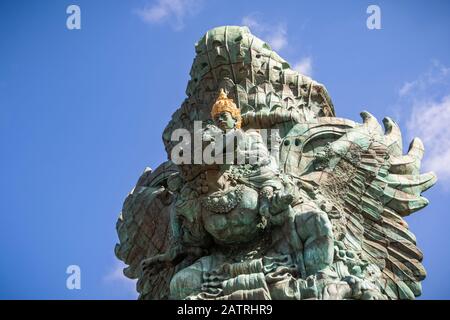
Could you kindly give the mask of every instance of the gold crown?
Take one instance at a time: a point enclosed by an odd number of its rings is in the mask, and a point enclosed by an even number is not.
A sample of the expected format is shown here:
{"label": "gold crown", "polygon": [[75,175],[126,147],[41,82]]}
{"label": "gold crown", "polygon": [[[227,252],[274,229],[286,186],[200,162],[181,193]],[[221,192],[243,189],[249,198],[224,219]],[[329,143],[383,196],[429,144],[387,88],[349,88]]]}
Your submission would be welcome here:
{"label": "gold crown", "polygon": [[236,120],[236,124],[235,126],[238,130],[241,126],[242,119],[241,116],[240,111],[235,104],[232,99],[227,97],[227,95],[223,89],[220,89],[219,95],[211,110],[211,116],[213,120],[221,113],[224,112],[229,112],[234,119]]}

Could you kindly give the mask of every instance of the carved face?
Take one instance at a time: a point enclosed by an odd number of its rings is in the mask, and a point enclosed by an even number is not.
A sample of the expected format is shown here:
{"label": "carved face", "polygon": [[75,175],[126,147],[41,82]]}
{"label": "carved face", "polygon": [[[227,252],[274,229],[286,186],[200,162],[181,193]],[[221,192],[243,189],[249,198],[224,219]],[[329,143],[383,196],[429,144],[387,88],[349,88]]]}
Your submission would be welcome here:
{"label": "carved face", "polygon": [[215,122],[218,127],[224,131],[227,130],[235,128],[236,123],[236,119],[233,118],[231,114],[231,113],[225,111],[218,114],[215,119]]}

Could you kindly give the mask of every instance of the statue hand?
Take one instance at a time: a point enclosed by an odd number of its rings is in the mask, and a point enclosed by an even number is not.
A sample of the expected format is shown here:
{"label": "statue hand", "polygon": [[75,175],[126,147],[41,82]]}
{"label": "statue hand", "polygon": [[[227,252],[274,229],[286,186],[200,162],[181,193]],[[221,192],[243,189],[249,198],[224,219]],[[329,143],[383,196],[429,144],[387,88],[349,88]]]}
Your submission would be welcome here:
{"label": "statue hand", "polygon": [[270,209],[271,214],[273,215],[277,215],[288,209],[293,200],[293,196],[290,194],[282,194],[281,192],[277,192],[272,198]]}

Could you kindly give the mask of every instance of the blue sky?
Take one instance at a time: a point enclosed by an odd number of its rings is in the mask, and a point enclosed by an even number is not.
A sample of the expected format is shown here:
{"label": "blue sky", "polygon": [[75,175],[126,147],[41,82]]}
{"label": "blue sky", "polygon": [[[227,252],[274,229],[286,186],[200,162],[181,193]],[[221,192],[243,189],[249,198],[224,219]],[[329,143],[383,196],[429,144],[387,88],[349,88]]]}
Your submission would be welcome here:
{"label": "blue sky", "polygon": [[[194,57],[194,44],[207,30],[220,25],[249,25],[253,33],[266,40],[292,65],[325,84],[333,100],[338,116],[360,121],[358,113],[366,108],[379,119],[389,115],[399,122],[403,130],[405,148],[416,134],[424,140],[427,151],[424,161],[424,170],[436,170],[440,179],[436,186],[425,194],[431,205],[406,219],[424,253],[428,277],[423,283],[423,299],[450,299],[450,249],[450,217],[448,213],[450,168],[450,1],[198,1],[167,0],[105,1],[55,1],[0,1],[0,182],[1,200],[0,245],[2,261],[0,268],[0,298],[47,299],[134,299],[133,282],[123,278],[113,252],[116,241],[115,223],[124,199],[146,166],[155,168],[166,159],[161,134],[171,115],[183,101],[191,64]],[[81,267],[81,290],[67,290],[65,269],[73,263]],[[81,30],[68,30],[66,9],[71,3],[81,7]],[[372,3],[381,8],[381,31],[366,28],[367,8]]]}

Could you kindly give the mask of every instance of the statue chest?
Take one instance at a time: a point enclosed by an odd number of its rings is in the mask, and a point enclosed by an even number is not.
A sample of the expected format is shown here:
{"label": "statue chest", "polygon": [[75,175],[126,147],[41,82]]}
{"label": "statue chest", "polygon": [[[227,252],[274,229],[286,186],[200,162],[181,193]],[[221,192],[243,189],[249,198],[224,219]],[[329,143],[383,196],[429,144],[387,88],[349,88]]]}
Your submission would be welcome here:
{"label": "statue chest", "polygon": [[212,235],[218,243],[227,244],[243,243],[251,241],[256,237],[259,232],[257,225],[260,219],[258,211],[258,192],[243,185],[240,185],[232,189],[225,191],[217,192],[201,199],[202,215],[206,231]]}

